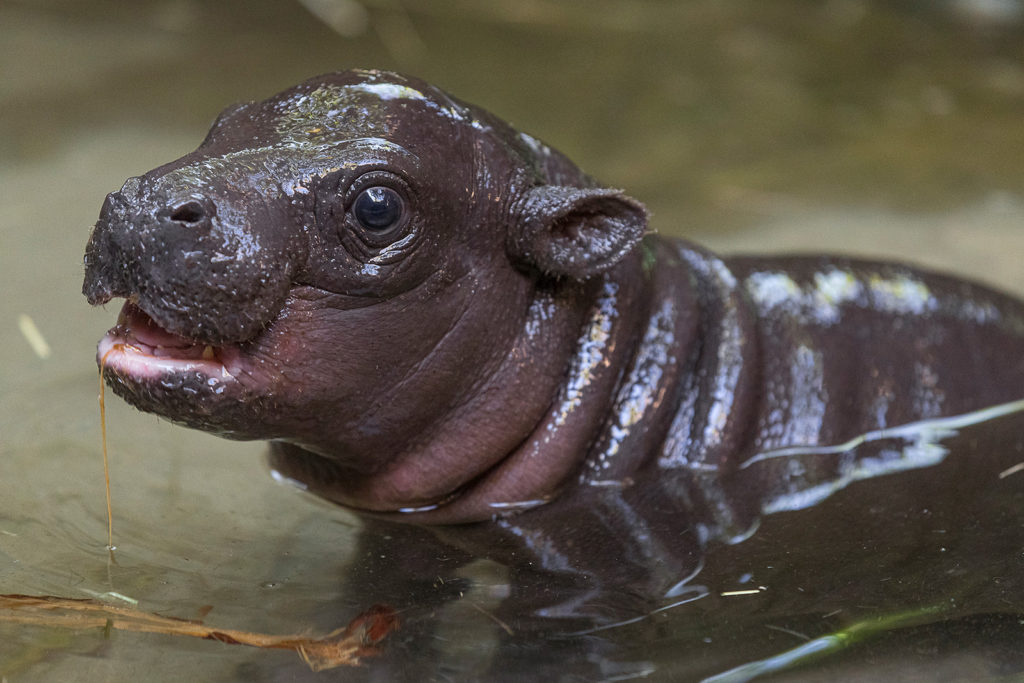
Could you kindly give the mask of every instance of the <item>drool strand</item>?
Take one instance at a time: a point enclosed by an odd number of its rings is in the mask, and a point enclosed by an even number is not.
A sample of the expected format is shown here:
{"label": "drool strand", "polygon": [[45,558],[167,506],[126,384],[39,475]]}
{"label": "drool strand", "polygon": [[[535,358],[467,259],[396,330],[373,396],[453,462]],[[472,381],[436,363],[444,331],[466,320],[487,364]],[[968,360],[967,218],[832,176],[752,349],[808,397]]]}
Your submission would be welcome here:
{"label": "drool strand", "polygon": [[114,549],[112,533],[112,517],[111,494],[107,439],[105,409],[105,389],[104,374],[107,358],[116,348],[116,346],[106,352],[100,360],[99,377],[100,390],[99,399],[102,449],[105,484],[107,516],[108,538],[107,549],[112,553]]}

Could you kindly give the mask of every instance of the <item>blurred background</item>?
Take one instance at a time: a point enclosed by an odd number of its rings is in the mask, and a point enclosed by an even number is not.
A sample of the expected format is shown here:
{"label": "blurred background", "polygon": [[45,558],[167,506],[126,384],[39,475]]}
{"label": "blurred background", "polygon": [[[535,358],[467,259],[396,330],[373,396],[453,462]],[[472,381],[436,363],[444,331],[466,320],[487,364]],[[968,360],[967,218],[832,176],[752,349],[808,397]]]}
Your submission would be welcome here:
{"label": "blurred background", "polygon": [[[393,69],[419,75],[559,148],[605,183],[623,188],[650,206],[656,230],[727,251],[827,250],[922,262],[1024,293],[1024,7],[1020,0],[659,0],[506,0],[501,2],[368,0],[94,0],[2,0],[0,21],[0,593],[49,593],[81,598],[115,590],[184,617],[197,605],[212,604],[228,624],[287,632],[287,614],[306,597],[332,591],[334,573],[355,525],[349,516],[273,483],[258,463],[259,445],[231,443],[173,427],[109,401],[118,565],[107,563],[94,343],[114,321],[117,309],[90,310],[81,296],[81,253],[105,194],[133,176],[192,150],[220,110],[232,102],[263,98],[317,73],[354,67]],[[50,651],[91,652],[93,641],[72,641],[18,628],[0,646],[1,674],[39,680],[70,673],[128,681],[139,672],[180,680],[191,665],[209,675],[214,665],[199,645],[118,650],[111,660],[52,658]]]}

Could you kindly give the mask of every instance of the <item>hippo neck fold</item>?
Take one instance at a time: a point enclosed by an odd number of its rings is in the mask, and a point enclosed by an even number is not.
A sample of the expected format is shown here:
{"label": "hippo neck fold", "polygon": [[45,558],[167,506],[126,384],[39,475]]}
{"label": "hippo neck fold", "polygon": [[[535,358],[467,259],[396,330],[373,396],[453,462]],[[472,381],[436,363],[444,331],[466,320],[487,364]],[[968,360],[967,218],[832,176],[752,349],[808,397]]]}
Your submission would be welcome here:
{"label": "hippo neck fold", "polygon": [[650,239],[637,254],[603,280],[593,300],[557,398],[531,437],[457,500],[427,516],[430,522],[483,517],[534,507],[551,500],[560,488],[574,480],[582,486],[627,488],[650,466],[689,470],[712,518],[706,521],[723,529],[747,529],[746,521],[734,518],[735,504],[718,483],[731,457],[750,436],[757,394],[756,317],[735,277],[721,259],[692,245]]}
{"label": "hippo neck fold", "polygon": [[[391,499],[403,488],[428,486],[431,479],[450,483],[434,499],[373,511],[412,522],[455,523],[476,521],[545,504],[569,483],[598,487],[629,487],[639,473],[653,465],[693,470],[696,483],[713,508],[730,508],[714,482],[728,455],[747,437],[756,379],[750,354],[755,343],[754,318],[728,268],[717,258],[694,247],[652,239],[605,276],[583,285],[535,288],[525,328],[506,361],[466,406],[477,406],[470,420],[441,425],[426,443],[397,460],[390,476],[375,475],[373,483]],[[492,463],[486,470],[452,485],[444,472],[434,473],[422,464],[437,462],[439,453],[464,447],[463,441],[486,442],[472,431],[490,422],[512,419],[499,413],[517,409],[512,396],[531,396],[532,404],[519,409],[541,415],[530,432],[513,449],[475,459]],[[272,451],[272,466],[283,475],[300,481],[320,495],[357,508],[363,484],[330,460],[314,456],[291,444],[277,443]],[[558,355],[560,364],[538,367],[530,360]],[[540,385],[551,379],[554,390],[545,392]]]}

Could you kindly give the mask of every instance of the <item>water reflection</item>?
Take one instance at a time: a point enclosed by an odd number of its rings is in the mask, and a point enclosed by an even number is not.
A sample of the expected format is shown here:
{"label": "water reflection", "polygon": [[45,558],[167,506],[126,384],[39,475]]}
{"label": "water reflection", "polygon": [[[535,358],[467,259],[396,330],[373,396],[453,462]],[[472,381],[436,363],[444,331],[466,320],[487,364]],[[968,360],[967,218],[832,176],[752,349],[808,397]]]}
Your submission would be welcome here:
{"label": "water reflection", "polygon": [[[724,484],[721,498],[708,499],[685,471],[656,472],[625,487],[592,487],[511,519],[462,527],[428,529],[381,523],[368,523],[341,592],[398,608],[403,630],[359,676],[369,680],[423,680],[430,677],[496,680],[617,680],[650,675],[675,680],[721,675],[717,680],[739,681],[774,671],[787,671],[816,657],[818,675],[862,662],[865,642],[880,654],[868,667],[901,667],[908,657],[928,667],[965,666],[963,659],[990,646],[981,628],[947,663],[922,657],[921,645],[963,637],[964,623],[996,625],[1024,611],[1020,513],[1024,497],[1024,400],[957,417],[926,421],[866,434],[836,447],[783,449],[752,457]],[[715,519],[744,520],[753,535],[736,544]],[[1020,671],[1024,656],[1001,657],[997,666]],[[734,506],[727,514],[710,508],[723,500]],[[821,459],[828,465],[801,466]]]}

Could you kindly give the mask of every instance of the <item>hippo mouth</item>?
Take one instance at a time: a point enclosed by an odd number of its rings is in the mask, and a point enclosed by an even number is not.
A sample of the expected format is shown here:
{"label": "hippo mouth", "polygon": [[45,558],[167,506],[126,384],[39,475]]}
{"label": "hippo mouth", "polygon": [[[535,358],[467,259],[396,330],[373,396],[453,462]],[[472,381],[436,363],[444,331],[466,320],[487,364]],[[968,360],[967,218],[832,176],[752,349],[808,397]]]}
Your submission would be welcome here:
{"label": "hippo mouth", "polygon": [[129,300],[124,305],[119,315],[117,323],[100,341],[97,355],[103,369],[138,381],[157,380],[168,374],[197,373],[219,380],[233,379],[241,354],[239,347],[234,344],[214,346],[166,330],[136,304]]}

